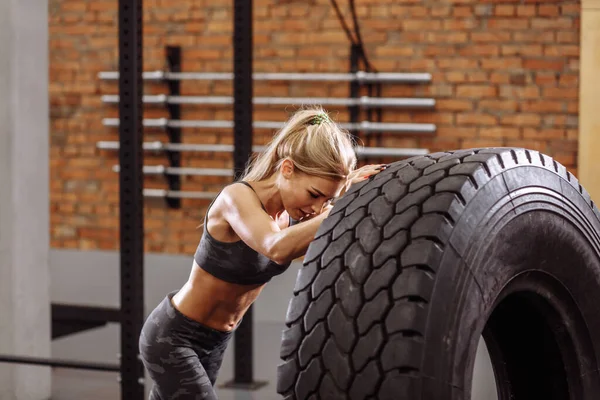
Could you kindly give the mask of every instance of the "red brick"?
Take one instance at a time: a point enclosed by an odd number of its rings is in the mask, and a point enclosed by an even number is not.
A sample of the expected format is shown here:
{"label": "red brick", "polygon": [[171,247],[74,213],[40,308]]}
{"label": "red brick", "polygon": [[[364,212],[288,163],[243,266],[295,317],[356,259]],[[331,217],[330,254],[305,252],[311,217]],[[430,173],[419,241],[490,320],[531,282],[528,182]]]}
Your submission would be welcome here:
{"label": "red brick", "polygon": [[446,99],[440,99],[436,101],[436,110],[445,111],[465,111],[473,109],[473,102],[468,100]]}
{"label": "red brick", "polygon": [[501,85],[499,88],[499,97],[504,98],[529,99],[535,99],[539,98],[541,93],[540,89],[536,86],[521,86]]}
{"label": "red brick", "polygon": [[479,103],[479,108],[483,111],[517,111],[518,107],[518,102],[514,100],[481,100]]}
{"label": "red brick", "polygon": [[577,3],[563,4],[560,7],[560,13],[563,15],[567,15],[579,17],[581,13],[581,2],[575,2]]}
{"label": "red brick", "polygon": [[456,123],[459,125],[476,125],[480,126],[485,125],[496,125],[498,122],[498,120],[495,116],[487,114],[471,113],[461,113],[456,116]]}
{"label": "red brick", "polygon": [[560,71],[564,69],[565,63],[563,59],[525,59],[524,62],[523,67],[527,69],[536,70],[545,70]]}
{"label": "red brick", "polygon": [[560,15],[560,13],[559,6],[551,4],[541,4],[538,8],[538,13],[536,13],[540,16],[549,17],[555,17]]}
{"label": "red brick", "polygon": [[555,43],[555,33],[551,31],[540,32],[538,31],[532,31],[528,32],[513,32],[513,40],[516,42],[546,43]]}
{"label": "red brick", "polygon": [[546,45],[544,49],[544,55],[552,57],[579,57],[580,51],[579,46],[575,45],[556,45],[554,46],[550,45]]}
{"label": "red brick", "polygon": [[524,30],[529,28],[529,19],[525,18],[490,18],[488,21],[488,29],[495,30],[493,29],[506,30]]}
{"label": "red brick", "polygon": [[452,46],[439,46],[427,45],[422,50],[422,55],[426,57],[449,56],[456,54],[456,49]]}
{"label": "red brick", "polygon": [[509,41],[511,36],[510,32],[495,31],[487,32],[471,32],[470,35],[471,40],[475,42],[505,42]]}
{"label": "red brick", "polygon": [[458,69],[467,70],[473,69],[477,69],[479,66],[478,60],[474,59],[462,58],[441,58],[437,60],[438,67],[442,69],[449,69],[454,71]]}
{"label": "red brick", "polygon": [[495,56],[499,55],[500,51],[499,46],[495,45],[487,44],[489,45],[468,45],[458,51],[461,56]]}
{"label": "red brick", "polygon": [[442,24],[441,20],[437,20],[425,19],[422,20],[418,19],[409,20],[402,21],[402,26],[404,30],[409,31],[433,31],[442,29]]}
{"label": "red brick", "polygon": [[545,139],[549,140],[556,139],[561,139],[565,137],[565,129],[537,128],[523,128],[523,138],[528,139]]}
{"label": "red brick", "polygon": [[480,21],[475,19],[462,19],[458,20],[454,19],[450,19],[443,22],[443,29],[447,31],[457,31],[470,30],[480,27]]}
{"label": "red brick", "polygon": [[559,31],[561,32],[556,32],[557,39],[555,40],[559,43],[578,43],[579,41],[579,33],[577,32],[565,31]]}
{"label": "red brick", "polygon": [[517,5],[516,8],[516,14],[521,17],[531,17],[536,15],[536,6],[534,5]]}
{"label": "red brick", "polygon": [[520,132],[519,128],[511,127],[498,126],[496,127],[481,127],[479,131],[479,136],[482,138],[517,138],[520,136]]}
{"label": "red brick", "polygon": [[468,138],[476,136],[477,128],[473,127],[458,126],[452,125],[454,126],[441,126],[437,127],[436,136],[444,138],[454,138],[452,139],[461,138]]}
{"label": "red brick", "polygon": [[538,100],[536,101],[525,101],[521,103],[521,110],[525,112],[535,112],[539,113],[556,112],[562,112],[566,111],[565,103],[561,101],[543,100]]}
{"label": "red brick", "polygon": [[498,72],[495,71],[490,74],[490,82],[496,84],[506,83],[510,83],[510,75],[506,73]]}
{"label": "red brick", "polygon": [[579,83],[579,75],[573,74],[561,74],[559,80],[559,85],[562,86],[577,86]]}
{"label": "red brick", "polygon": [[517,113],[519,114],[507,115],[502,117],[500,121],[502,125],[531,126],[539,126],[541,123],[541,117],[537,114],[529,114]]}
{"label": "red brick", "polygon": [[573,19],[565,17],[561,17],[559,18],[535,18],[531,20],[531,29],[547,29],[551,30],[564,29],[570,29],[573,25]]}
{"label": "red brick", "polygon": [[579,88],[571,88],[561,87],[557,88],[553,87],[543,88],[543,97],[550,99],[578,99],[579,93]]}
{"label": "red brick", "polygon": [[534,56],[536,55],[541,56],[543,53],[543,49],[542,45],[537,45],[515,44],[511,44],[509,45],[502,45],[501,49],[502,55],[513,56],[519,55],[522,56]]}
{"label": "red brick", "polygon": [[467,78],[466,80],[470,83],[488,83],[489,81],[489,75],[487,72],[481,71],[483,72],[475,72],[468,74]]}
{"label": "red brick", "polygon": [[454,6],[453,9],[452,15],[456,17],[469,17],[473,16],[473,8],[470,6]]}
{"label": "red brick", "polygon": [[494,15],[499,16],[514,16],[516,11],[515,7],[514,5],[500,4],[501,5],[496,5],[494,13]]}
{"label": "red brick", "polygon": [[489,69],[496,70],[494,69],[503,70],[515,68],[521,68],[523,63],[521,58],[513,57],[503,57],[501,58],[485,58],[481,60],[481,65],[483,69]]}
{"label": "red brick", "polygon": [[456,91],[457,97],[478,98],[493,97],[497,95],[498,91],[496,87],[484,85],[458,85]]}
{"label": "red brick", "polygon": [[538,72],[534,75],[536,75],[535,80],[536,85],[543,86],[555,86],[557,82],[557,78],[556,73],[546,72]]}
{"label": "red brick", "polygon": [[477,148],[486,147],[504,147],[504,139],[488,138],[475,138],[473,139],[467,139],[463,140],[461,147],[463,149]]}
{"label": "red brick", "polygon": [[444,43],[463,43],[467,42],[468,36],[467,32],[427,32],[426,35],[427,42],[439,44]]}
{"label": "red brick", "polygon": [[448,16],[450,15],[452,10],[451,6],[447,5],[440,4],[436,4],[434,8],[433,6],[430,11],[431,16],[435,17]]}

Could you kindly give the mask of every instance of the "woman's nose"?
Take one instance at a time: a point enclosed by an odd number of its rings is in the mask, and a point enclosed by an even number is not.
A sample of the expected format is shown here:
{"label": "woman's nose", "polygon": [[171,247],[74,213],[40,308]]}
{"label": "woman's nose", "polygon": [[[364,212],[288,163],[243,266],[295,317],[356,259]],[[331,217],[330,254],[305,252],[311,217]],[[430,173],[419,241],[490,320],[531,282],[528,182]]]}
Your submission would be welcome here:
{"label": "woman's nose", "polygon": [[319,201],[314,203],[313,204],[311,207],[314,213],[318,214],[322,211],[324,203],[323,201]]}

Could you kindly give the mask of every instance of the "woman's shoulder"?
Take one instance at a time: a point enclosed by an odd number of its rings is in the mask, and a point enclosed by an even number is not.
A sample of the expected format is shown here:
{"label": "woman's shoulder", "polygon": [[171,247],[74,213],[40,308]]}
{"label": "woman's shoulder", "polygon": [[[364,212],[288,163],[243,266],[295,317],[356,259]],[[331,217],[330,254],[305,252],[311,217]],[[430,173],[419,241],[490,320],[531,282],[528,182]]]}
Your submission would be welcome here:
{"label": "woman's shoulder", "polygon": [[224,187],[220,194],[222,206],[227,207],[256,206],[260,209],[262,207],[261,203],[253,189],[245,184],[240,182],[235,182]]}

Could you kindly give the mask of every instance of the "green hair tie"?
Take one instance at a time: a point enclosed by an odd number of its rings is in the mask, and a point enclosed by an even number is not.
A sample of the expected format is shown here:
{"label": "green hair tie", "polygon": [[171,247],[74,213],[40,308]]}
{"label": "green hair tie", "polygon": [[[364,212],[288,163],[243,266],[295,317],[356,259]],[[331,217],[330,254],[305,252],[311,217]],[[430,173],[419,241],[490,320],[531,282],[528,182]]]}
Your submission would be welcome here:
{"label": "green hair tie", "polygon": [[324,122],[330,122],[330,120],[327,114],[325,113],[319,113],[308,123],[311,125],[320,125]]}

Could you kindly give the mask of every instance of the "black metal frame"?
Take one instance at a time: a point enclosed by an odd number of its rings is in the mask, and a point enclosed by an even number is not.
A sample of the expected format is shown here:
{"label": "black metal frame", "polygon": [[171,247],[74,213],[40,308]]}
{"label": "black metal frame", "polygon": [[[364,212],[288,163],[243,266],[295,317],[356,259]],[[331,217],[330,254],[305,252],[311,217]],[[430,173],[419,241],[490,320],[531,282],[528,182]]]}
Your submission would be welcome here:
{"label": "black metal frame", "polygon": [[[360,43],[351,43],[350,48],[350,59],[349,68],[351,73],[355,73],[362,70],[369,72],[374,72],[372,67],[366,58],[363,47]],[[366,85],[368,97],[375,97],[382,97],[382,83],[377,83],[367,82],[366,84],[356,80],[352,80],[349,85],[350,97],[356,99],[360,97],[362,87]],[[377,122],[382,122],[383,111],[383,107],[370,107],[367,111],[367,119],[372,122],[375,113]],[[350,123],[358,123],[360,118],[361,110],[360,106],[348,106],[349,116]],[[367,137],[367,146],[381,146],[381,133],[370,133]],[[353,130],[351,132],[355,139],[358,139],[360,132]],[[371,143],[372,140],[376,140],[376,144]]]}
{"label": "black metal frame", "polygon": [[120,170],[119,177],[120,229],[121,313],[121,398],[129,400],[142,400],[144,396],[144,367],[139,357],[138,342],[144,318],[144,221],[143,176],[142,170],[143,162],[143,33],[143,0],[119,0],[119,115],[120,119],[119,130],[120,149],[119,154]]}
{"label": "black metal frame", "polygon": [[56,304],[51,304],[52,328],[52,339],[54,339],[87,330],[104,326],[109,322],[121,322],[121,316],[120,309],[116,308],[87,306],[78,305]]}
{"label": "black metal frame", "polygon": [[[168,68],[169,72],[181,72],[181,48],[178,46],[167,46],[165,50]],[[181,176],[176,174],[164,174],[169,186],[169,190],[176,191],[181,190]],[[181,128],[167,126],[166,131],[169,138],[169,142],[178,144],[181,143]],[[167,107],[170,120],[181,120],[181,108],[180,104],[167,103]],[[179,80],[167,80],[169,95],[177,96],[181,94],[181,84]],[[167,152],[169,162],[171,167],[181,167],[181,152]],[[168,197],[166,199],[167,205],[171,208],[179,209],[181,206],[181,199]]]}
{"label": "black metal frame", "polygon": [[[233,84],[234,94],[234,175],[236,180],[240,179],[252,154],[253,90],[252,67],[253,43],[253,0],[234,0],[234,31],[233,35],[234,55],[234,80]],[[267,384],[267,382],[254,381],[253,370],[253,306],[251,306],[246,313],[241,323],[237,328],[234,337],[234,376],[232,381],[225,383],[222,387],[243,388],[247,390],[254,390]]]}

